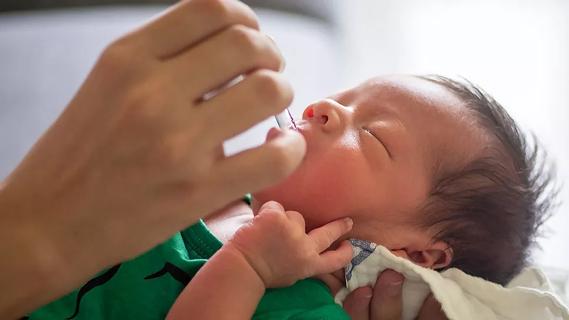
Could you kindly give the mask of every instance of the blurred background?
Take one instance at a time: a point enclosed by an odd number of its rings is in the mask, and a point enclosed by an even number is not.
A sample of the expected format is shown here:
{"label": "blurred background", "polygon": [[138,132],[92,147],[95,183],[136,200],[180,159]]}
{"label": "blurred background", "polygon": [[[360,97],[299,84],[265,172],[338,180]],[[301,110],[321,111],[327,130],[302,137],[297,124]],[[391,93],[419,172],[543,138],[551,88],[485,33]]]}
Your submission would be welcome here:
{"label": "blurred background", "polygon": [[[450,76],[463,76],[483,87],[503,104],[524,129],[534,132],[545,146],[551,159],[557,164],[559,184],[566,184],[569,180],[569,9],[569,1],[559,0],[530,1],[526,0],[479,1],[453,0],[287,0],[246,1],[258,14],[263,30],[274,37],[281,48],[287,61],[285,73],[292,83],[296,94],[291,111],[298,117],[308,103],[376,75],[395,73],[435,73]],[[161,12],[169,4],[165,1],[101,0],[82,1],[74,0],[3,0],[0,4],[0,180],[13,169],[44,130],[54,121],[78,88],[102,50],[110,41]],[[569,264],[569,190],[565,187],[560,194],[561,205],[546,225],[545,237],[540,239],[541,250],[536,250],[534,257],[535,263],[545,267],[560,289],[567,288]],[[261,143],[268,128],[276,124],[271,118],[245,133],[227,142],[225,151],[232,153]]]}

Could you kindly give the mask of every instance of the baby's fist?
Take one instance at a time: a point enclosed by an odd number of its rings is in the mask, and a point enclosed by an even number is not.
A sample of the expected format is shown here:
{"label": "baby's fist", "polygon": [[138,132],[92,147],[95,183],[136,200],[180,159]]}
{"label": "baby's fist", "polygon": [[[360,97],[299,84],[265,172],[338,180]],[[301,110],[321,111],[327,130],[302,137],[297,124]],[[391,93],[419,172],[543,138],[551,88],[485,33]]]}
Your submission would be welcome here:
{"label": "baby's fist", "polygon": [[351,219],[347,218],[334,221],[313,230],[307,234],[305,230],[305,221],[300,213],[293,211],[286,211],[278,202],[270,201],[263,205],[251,223],[239,229],[227,245],[227,249],[235,249],[243,255],[262,280],[266,287],[279,287],[291,285],[298,280],[319,274],[331,272],[345,266],[351,258],[351,248],[347,242],[335,250],[324,251],[335,241],[351,229],[352,225]]}

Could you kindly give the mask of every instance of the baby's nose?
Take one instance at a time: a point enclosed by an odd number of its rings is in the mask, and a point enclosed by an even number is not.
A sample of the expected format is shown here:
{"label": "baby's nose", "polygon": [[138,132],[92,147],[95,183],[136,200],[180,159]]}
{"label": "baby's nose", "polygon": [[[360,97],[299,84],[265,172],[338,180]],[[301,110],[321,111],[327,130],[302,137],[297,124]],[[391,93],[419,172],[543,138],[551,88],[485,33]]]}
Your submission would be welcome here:
{"label": "baby's nose", "polygon": [[324,99],[308,106],[305,110],[303,114],[303,119],[305,120],[312,121],[322,126],[325,131],[332,131],[341,128],[342,119],[340,109],[343,107],[333,100],[329,99]]}
{"label": "baby's nose", "polygon": [[312,105],[308,107],[307,107],[304,113],[304,117],[302,117],[308,120],[315,121],[316,121],[322,124],[326,124],[328,120],[328,116],[326,114],[322,113],[319,115],[315,117],[314,107]]}

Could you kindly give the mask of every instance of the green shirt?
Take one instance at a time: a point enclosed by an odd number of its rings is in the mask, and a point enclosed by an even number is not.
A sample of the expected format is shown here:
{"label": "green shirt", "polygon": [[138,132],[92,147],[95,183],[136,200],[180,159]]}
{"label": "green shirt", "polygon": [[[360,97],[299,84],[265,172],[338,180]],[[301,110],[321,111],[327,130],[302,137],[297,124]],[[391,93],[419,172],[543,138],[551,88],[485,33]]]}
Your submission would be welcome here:
{"label": "green shirt", "polygon": [[[113,267],[98,274],[80,288],[30,314],[29,319],[156,319],[164,319],[176,298],[199,269],[223,244],[209,231],[204,223],[201,221],[181,232],[141,256]],[[253,319],[350,319],[340,306],[335,303],[327,287],[320,280],[306,279],[286,288],[268,289],[256,309]],[[215,290],[215,283],[212,283],[211,290]]]}

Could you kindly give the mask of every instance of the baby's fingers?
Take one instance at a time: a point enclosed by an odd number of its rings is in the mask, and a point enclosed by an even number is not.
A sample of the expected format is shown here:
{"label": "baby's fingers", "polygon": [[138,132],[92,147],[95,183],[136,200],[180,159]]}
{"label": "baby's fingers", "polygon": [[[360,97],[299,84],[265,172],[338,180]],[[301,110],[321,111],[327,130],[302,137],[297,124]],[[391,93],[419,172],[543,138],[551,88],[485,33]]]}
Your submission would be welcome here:
{"label": "baby's fingers", "polygon": [[283,206],[279,203],[275,201],[268,201],[261,206],[258,213],[259,215],[268,213],[269,212],[283,213],[285,212]]}
{"label": "baby's fingers", "polygon": [[348,264],[352,257],[352,248],[349,241],[343,241],[340,246],[340,247],[334,250],[327,251],[320,255],[320,259],[319,259],[314,271],[316,275],[317,274],[329,273],[339,269],[344,268]]}
{"label": "baby's fingers", "polygon": [[315,249],[320,253],[329,248],[332,244],[336,240],[346,233],[352,229],[353,221],[349,218],[342,218],[329,223],[321,227],[314,229],[307,234],[311,238],[315,245]]}

